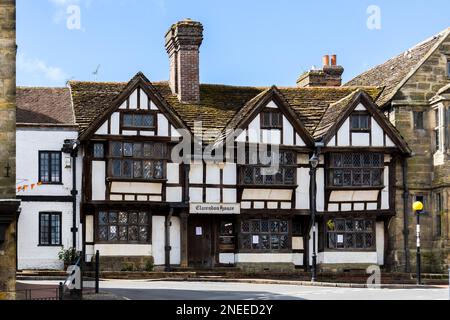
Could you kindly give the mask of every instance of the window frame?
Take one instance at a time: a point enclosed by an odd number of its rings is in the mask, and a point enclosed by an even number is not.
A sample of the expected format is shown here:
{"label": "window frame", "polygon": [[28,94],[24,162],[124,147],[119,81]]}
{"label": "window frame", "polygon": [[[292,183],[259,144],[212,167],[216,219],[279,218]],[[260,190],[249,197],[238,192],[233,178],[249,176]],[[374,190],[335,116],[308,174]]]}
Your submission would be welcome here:
{"label": "window frame", "polygon": [[[372,152],[333,152],[328,155],[326,175],[327,175],[327,189],[356,189],[354,188],[363,189],[382,189],[385,187],[384,174],[385,169],[384,158],[384,154],[379,152],[376,153]],[[334,166],[334,157],[337,155],[341,156],[346,155],[351,155],[352,161],[352,166],[345,166],[341,157],[342,166]],[[371,162],[373,163],[374,156],[376,155],[380,157],[380,164],[376,167],[372,165],[367,167],[363,165],[364,155],[371,155]],[[335,184],[335,171],[342,171],[342,185]],[[364,175],[370,170],[370,185],[364,185]],[[361,174],[361,184],[354,183],[354,174],[358,172]],[[361,166],[354,166],[354,159],[356,155],[360,155]],[[374,177],[375,171],[380,171],[379,176],[380,184],[375,184]],[[350,179],[351,183],[347,185],[345,183],[345,172],[350,173]]]}
{"label": "window frame", "polygon": [[[425,112],[423,111],[413,111],[413,128],[416,130],[425,130]],[[419,115],[421,115],[421,121],[417,121],[419,120]]]}
{"label": "window frame", "polygon": [[[100,209],[96,210],[94,218],[94,235],[95,243],[100,244],[119,244],[142,245],[152,245],[152,215],[150,210],[126,210]],[[139,213],[143,213],[147,214],[147,241],[130,241],[129,238],[128,228],[132,227],[134,226],[138,228],[138,238],[140,238],[140,227],[145,225],[139,223]],[[117,240],[113,241],[108,240],[106,241],[100,239],[100,226],[106,226],[108,229],[108,238],[109,236],[109,228],[113,226],[117,227]],[[136,224],[131,224],[127,222],[127,224],[119,224],[119,213],[127,213],[127,218],[128,220],[131,213],[137,213],[138,223]],[[120,238],[120,227],[127,227],[127,240],[123,241],[119,240]],[[108,223],[104,224],[104,225],[100,224],[100,214],[102,211],[108,215]],[[110,213],[117,213],[117,223],[110,223],[109,218]]]}
{"label": "window frame", "polygon": [[[282,130],[283,128],[283,114],[280,110],[273,108],[264,108],[260,113],[260,126],[261,130]],[[270,114],[270,125],[266,125],[264,122],[264,115],[266,114]],[[280,123],[274,125],[273,122],[273,116],[275,113],[279,117]]]}
{"label": "window frame", "polygon": [[[38,246],[41,247],[62,247],[62,212],[46,212],[42,211],[44,212],[39,212],[39,222],[38,226],[39,230],[38,237],[39,237]],[[57,244],[52,244],[52,217],[56,215],[59,219],[59,243]],[[48,244],[42,243],[42,235],[41,237],[42,229],[42,218],[44,214],[49,215],[48,235],[49,239]]]}
{"label": "window frame", "polygon": [[[376,251],[377,247],[376,226],[377,221],[375,217],[371,216],[348,216],[327,216],[323,221],[322,225],[324,232],[322,233],[323,239],[323,251],[328,252],[372,252]],[[357,221],[363,221],[365,226],[368,221],[372,222],[372,231],[358,231],[354,230],[350,231],[346,230],[342,231],[333,230],[333,231],[328,230],[328,225],[327,225],[330,220],[336,221],[337,220],[343,220],[346,228],[347,228],[347,221],[353,221],[353,226],[355,227]],[[370,247],[365,246],[362,248],[356,248],[356,241],[354,238],[354,245],[351,247],[347,247],[345,243],[347,234],[354,234],[352,235],[361,234],[372,234],[372,246]],[[344,248],[330,248],[330,244],[328,236],[330,233],[338,235],[339,234],[344,234]],[[366,243],[367,239],[364,239],[365,244]]]}
{"label": "window frame", "polygon": [[444,147],[443,143],[445,140],[444,132],[445,133],[443,114],[442,113],[443,108],[439,107],[433,109],[434,113],[434,126],[433,130],[434,134],[434,143],[435,153],[439,152],[440,150],[442,153]]}
{"label": "window frame", "polygon": [[[273,177],[274,183],[269,183],[265,180],[265,176],[261,175],[262,179],[261,183],[256,183],[256,173],[258,168],[260,170],[266,168],[270,168],[270,165],[261,164],[259,157],[259,150],[258,153],[258,159],[257,164],[251,164],[239,165],[239,183],[241,186],[264,187],[297,187],[297,170],[298,166],[297,161],[297,152],[290,150],[279,150],[279,153],[288,153],[292,154],[293,160],[293,164],[281,164],[280,162],[279,168],[282,172],[282,178],[283,182],[277,183],[276,179],[277,173],[273,175],[266,175]],[[287,170],[293,170],[293,174],[292,183],[285,183],[286,179],[286,174]],[[246,169],[252,169],[252,182],[247,184],[246,180]],[[250,163],[248,151],[246,154],[246,158]]]}
{"label": "window frame", "polygon": [[[238,252],[241,253],[292,253],[292,219],[280,217],[250,217],[245,219],[239,219],[238,226],[239,230],[238,245]],[[253,248],[253,236],[259,236],[259,246],[261,243],[261,236],[268,236],[269,238],[270,249],[257,249]],[[281,236],[287,236],[286,244],[287,242],[287,248],[281,249],[272,249],[272,242],[271,240],[272,236],[278,236],[279,240]],[[277,232],[271,232],[270,227],[270,223],[274,221],[279,222],[285,222],[288,228],[287,232],[281,232],[280,230]],[[254,221],[258,221],[260,226],[262,221],[267,221],[268,225],[268,232],[262,232],[260,228],[260,232],[252,232],[251,227],[252,222],[256,222]],[[243,247],[243,238],[246,236],[250,236],[250,244],[252,247],[251,249]],[[242,227],[244,222],[248,222],[250,227],[249,232],[243,232]]]}
{"label": "window frame", "polygon": [[[167,163],[169,162],[170,148],[168,143],[157,141],[140,141],[110,140],[108,144],[108,151],[106,156],[107,160],[108,181],[116,180],[114,181],[143,181],[147,182],[152,181],[167,181]],[[144,178],[144,162],[152,162],[152,170],[156,162],[161,162],[162,170],[162,178],[153,178],[148,179]],[[144,144],[161,144],[165,149],[165,154],[162,156],[153,156],[147,159],[144,155]],[[126,160],[132,163],[131,168],[131,176],[124,176],[122,173],[123,169],[123,165]],[[129,156],[124,156],[124,144],[133,144],[133,155]],[[120,176],[114,175],[114,161],[121,161],[121,172]],[[135,177],[134,166],[136,162],[141,162],[141,170],[142,174],[141,177]],[[114,151],[113,144],[118,143],[122,144],[121,156],[117,156],[113,154]],[[134,156],[134,146],[140,143],[142,156]]]}
{"label": "window frame", "polygon": [[436,222],[435,233],[435,237],[439,239],[442,238],[442,216],[444,213],[444,200],[443,193],[439,192],[435,194],[435,213],[436,219],[435,224]]}
{"label": "window frame", "polygon": [[[366,111],[354,111],[350,116],[350,132],[361,133],[369,133],[371,132],[372,122],[372,118],[370,114]],[[360,119],[362,116],[367,117],[367,128],[353,128],[353,120],[354,116],[359,118],[358,124],[360,125],[361,124],[361,120]]]}
{"label": "window frame", "polygon": [[[124,131],[154,131],[156,132],[158,127],[157,120],[157,116],[158,112],[154,110],[126,110],[120,112],[120,128],[121,132]],[[124,119],[126,115],[132,115],[134,120],[134,116],[138,115],[142,116],[147,115],[149,115],[153,117],[153,126],[149,127],[143,126],[129,126],[125,125]]]}
{"label": "window frame", "polygon": [[[38,182],[44,185],[61,185],[63,184],[62,177],[62,151],[54,151],[42,150],[38,152]],[[59,171],[58,173],[59,181],[55,182],[50,181],[46,182],[42,181],[42,172],[41,168],[42,162],[41,155],[47,153],[49,156],[48,160],[49,176],[49,180],[51,180],[52,168],[52,154],[58,154],[59,156]]]}

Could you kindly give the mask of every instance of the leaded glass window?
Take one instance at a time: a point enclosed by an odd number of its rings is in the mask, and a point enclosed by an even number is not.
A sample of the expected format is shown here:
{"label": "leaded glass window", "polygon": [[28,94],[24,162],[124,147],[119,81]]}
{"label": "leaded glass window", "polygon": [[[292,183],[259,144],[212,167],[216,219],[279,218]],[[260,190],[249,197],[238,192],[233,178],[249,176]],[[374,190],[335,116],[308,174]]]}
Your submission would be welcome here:
{"label": "leaded glass window", "polygon": [[260,156],[257,151],[247,152],[246,160],[247,158],[249,164],[241,166],[241,183],[247,185],[296,185],[296,156],[295,152],[287,151],[272,152],[268,151],[266,162],[270,159],[268,164],[263,164],[264,160]]}
{"label": "leaded glass window", "polygon": [[245,220],[241,221],[241,242],[240,246],[242,250],[262,251],[260,250],[269,251],[280,251],[289,249],[290,245],[289,240],[290,240],[289,231],[289,223],[287,220],[269,219],[254,219],[250,220]]}
{"label": "leaded glass window", "polygon": [[126,112],[128,113],[123,113],[122,125],[122,129],[154,130],[156,128],[155,123],[156,125],[156,118],[155,113],[151,112],[139,113],[130,113]]}
{"label": "leaded glass window", "polygon": [[148,212],[128,211],[102,211],[98,212],[97,237],[98,241],[108,243],[150,243],[150,233],[149,214]]}
{"label": "leaded glass window", "polygon": [[110,170],[112,177],[128,179],[160,180],[165,178],[166,174],[165,170],[168,157],[168,149],[166,143],[152,142],[143,143],[123,142],[111,142],[110,151]]}
{"label": "leaded glass window", "polygon": [[328,248],[341,250],[350,249],[359,249],[366,250],[375,248],[375,221],[370,219],[338,218],[327,220],[325,228],[328,231],[326,232]]}
{"label": "leaded glass window", "polygon": [[383,154],[375,153],[351,153],[339,154],[331,154],[330,167],[330,177],[329,182],[331,186],[338,187],[351,187],[355,186],[360,187],[380,187],[383,185],[384,159]]}

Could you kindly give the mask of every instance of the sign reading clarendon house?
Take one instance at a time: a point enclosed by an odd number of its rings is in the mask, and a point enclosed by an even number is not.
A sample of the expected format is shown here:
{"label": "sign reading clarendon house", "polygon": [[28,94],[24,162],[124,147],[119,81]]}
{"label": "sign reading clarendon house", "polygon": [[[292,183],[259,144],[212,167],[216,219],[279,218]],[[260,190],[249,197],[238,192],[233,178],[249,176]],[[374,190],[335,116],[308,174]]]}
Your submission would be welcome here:
{"label": "sign reading clarendon house", "polygon": [[232,203],[234,204],[204,203],[191,203],[190,208],[190,213],[193,214],[240,214],[240,206],[241,205]]}

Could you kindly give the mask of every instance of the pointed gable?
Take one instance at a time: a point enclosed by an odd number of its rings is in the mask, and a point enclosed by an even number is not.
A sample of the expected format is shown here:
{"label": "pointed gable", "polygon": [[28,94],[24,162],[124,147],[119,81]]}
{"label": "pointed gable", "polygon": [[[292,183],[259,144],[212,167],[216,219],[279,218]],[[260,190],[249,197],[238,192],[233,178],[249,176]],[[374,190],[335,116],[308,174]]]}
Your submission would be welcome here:
{"label": "pointed gable", "polygon": [[138,73],[127,85],[123,86],[121,91],[112,98],[113,92],[106,103],[110,104],[99,111],[99,116],[82,132],[81,137],[82,140],[94,135],[107,135],[150,136],[162,136],[167,137],[174,136],[179,137],[180,135],[175,129],[186,129],[183,123],[157,91],[152,84],[142,73]]}
{"label": "pointed gable", "polygon": [[315,140],[322,140],[327,147],[373,147],[398,148],[402,153],[409,154],[411,151],[399,133],[379,110],[369,95],[365,92],[361,90],[356,91],[337,102],[330,105],[324,114],[314,134]]}
{"label": "pointed gable", "polygon": [[309,134],[279,90],[274,86],[264,91],[251,100],[240,110],[236,114],[227,126],[227,128],[220,139],[227,139],[237,128],[244,131],[235,141],[242,142],[273,144],[278,144],[303,147],[307,146],[311,146],[313,142]]}

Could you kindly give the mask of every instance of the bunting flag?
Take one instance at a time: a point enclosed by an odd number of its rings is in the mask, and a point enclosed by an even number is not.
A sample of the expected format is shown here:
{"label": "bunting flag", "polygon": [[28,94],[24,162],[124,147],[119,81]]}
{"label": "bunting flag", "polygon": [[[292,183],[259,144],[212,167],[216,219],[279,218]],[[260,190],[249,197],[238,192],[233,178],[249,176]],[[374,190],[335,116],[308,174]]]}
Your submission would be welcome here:
{"label": "bunting flag", "polygon": [[28,190],[33,190],[38,187],[43,185],[42,181],[37,183],[34,183],[26,185],[22,185],[17,187],[17,192],[24,192]]}

